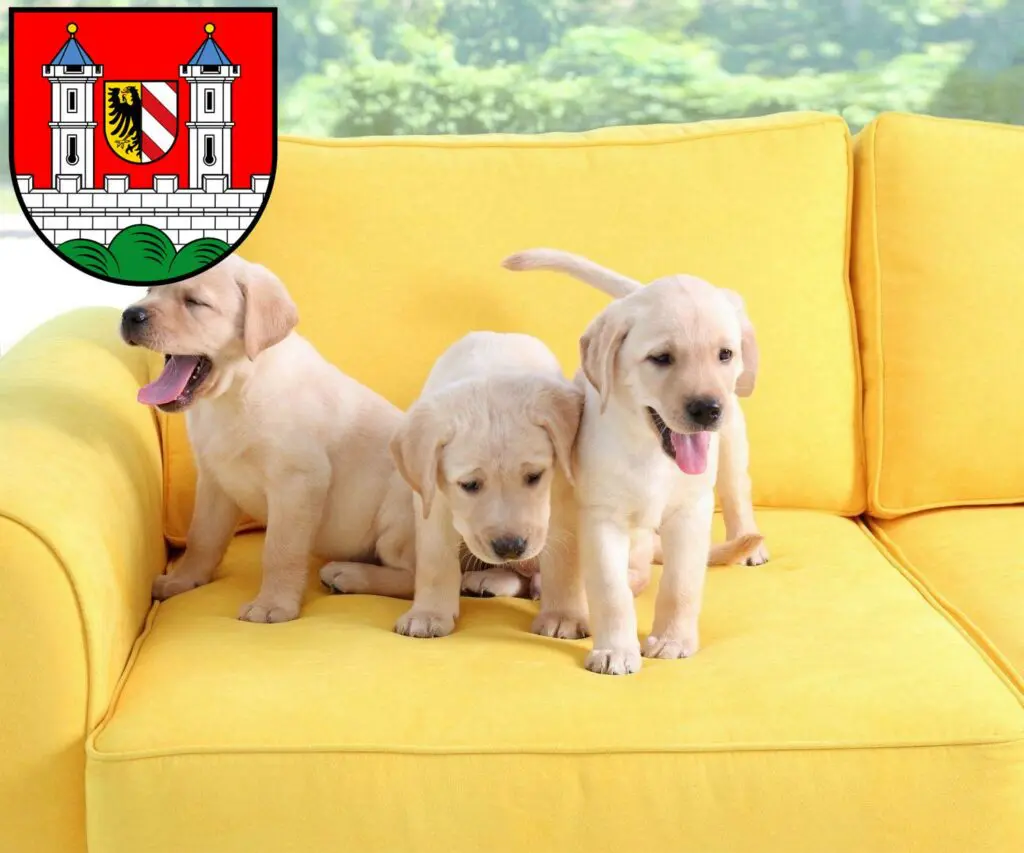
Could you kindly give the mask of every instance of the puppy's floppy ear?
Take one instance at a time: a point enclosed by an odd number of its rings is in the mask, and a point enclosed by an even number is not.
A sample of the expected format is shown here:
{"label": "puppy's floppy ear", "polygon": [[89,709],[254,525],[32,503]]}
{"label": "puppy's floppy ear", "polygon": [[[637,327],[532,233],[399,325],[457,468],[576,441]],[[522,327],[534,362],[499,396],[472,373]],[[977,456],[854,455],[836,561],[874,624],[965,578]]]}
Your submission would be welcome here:
{"label": "puppy's floppy ear", "polygon": [[439,479],[440,452],[451,439],[454,429],[450,422],[444,423],[441,419],[441,407],[429,400],[419,400],[409,409],[402,422],[390,441],[389,448],[399,474],[421,498],[424,518],[428,518]]}
{"label": "puppy's floppy ear", "polygon": [[544,381],[531,408],[531,420],[546,431],[555,451],[555,457],[570,484],[574,484],[573,467],[573,450],[581,419],[585,395],[582,389],[570,382],[558,379]]}
{"label": "puppy's floppy ear", "polygon": [[630,325],[620,309],[620,303],[613,303],[594,319],[585,331],[580,340],[580,353],[582,369],[586,377],[599,393],[601,401],[601,412],[605,411],[614,381],[616,357],[630,329]]}
{"label": "puppy's floppy ear", "polygon": [[239,260],[239,265],[235,274],[237,283],[244,297],[243,339],[246,356],[251,360],[268,348],[280,342],[288,335],[298,322],[297,308],[280,280],[270,270],[260,265]]}
{"label": "puppy's floppy ear", "polygon": [[737,313],[741,327],[741,342],[742,350],[741,354],[743,369],[737,380],[735,392],[738,396],[747,397],[753,393],[759,364],[759,351],[753,326],[747,314],[744,301],[740,295],[732,290],[722,289],[723,293]]}

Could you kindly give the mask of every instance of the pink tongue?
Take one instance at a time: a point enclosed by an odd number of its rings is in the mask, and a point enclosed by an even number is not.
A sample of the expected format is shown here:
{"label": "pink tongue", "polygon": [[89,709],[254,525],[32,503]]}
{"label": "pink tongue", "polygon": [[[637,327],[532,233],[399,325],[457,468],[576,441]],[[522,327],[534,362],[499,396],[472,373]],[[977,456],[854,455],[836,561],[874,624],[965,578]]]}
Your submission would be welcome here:
{"label": "pink tongue", "polygon": [[706,470],[710,436],[710,432],[701,432],[689,434],[680,434],[672,432],[671,441],[678,467],[686,474],[695,475],[703,474]]}
{"label": "pink tongue", "polygon": [[166,362],[161,375],[155,380],[140,389],[137,398],[139,402],[149,405],[160,405],[172,402],[178,398],[184,390],[192,373],[199,363],[199,356],[171,356]]}

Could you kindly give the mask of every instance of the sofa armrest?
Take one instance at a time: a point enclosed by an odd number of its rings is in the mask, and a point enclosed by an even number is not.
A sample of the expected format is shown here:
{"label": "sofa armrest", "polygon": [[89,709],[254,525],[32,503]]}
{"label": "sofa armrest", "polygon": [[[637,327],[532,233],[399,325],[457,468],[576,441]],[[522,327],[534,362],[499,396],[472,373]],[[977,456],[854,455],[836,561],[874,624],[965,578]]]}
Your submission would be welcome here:
{"label": "sofa armrest", "polygon": [[162,531],[162,469],[158,428],[152,412],[136,402],[137,388],[149,379],[150,354],[122,345],[117,335],[118,312],[110,309],[85,309],[58,317],[36,330],[0,359],[0,667],[4,681],[0,707],[0,850],[84,851],[84,738],[103,716],[150,607],[150,582],[165,566],[166,552]]}

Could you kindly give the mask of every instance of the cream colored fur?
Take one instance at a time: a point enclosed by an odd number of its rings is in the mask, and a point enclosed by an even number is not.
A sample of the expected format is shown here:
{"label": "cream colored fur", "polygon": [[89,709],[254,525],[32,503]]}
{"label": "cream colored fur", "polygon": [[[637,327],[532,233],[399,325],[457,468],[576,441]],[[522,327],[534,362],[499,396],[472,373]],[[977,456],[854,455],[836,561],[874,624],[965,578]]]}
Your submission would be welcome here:
{"label": "cream colored fur", "polygon": [[256,598],[243,606],[238,617],[249,622],[282,622],[299,616],[311,556],[367,564],[379,561],[393,569],[411,571],[414,563],[414,524],[411,492],[395,470],[387,445],[403,414],[396,407],[335,368],[294,330],[298,314],[282,283],[267,269],[232,256],[193,279],[153,288],[134,308],[144,308],[149,318],[128,341],[164,353],[208,356],[212,372],[195,393],[185,415],[198,473],[196,499],[185,552],[169,573],[154,580],[153,596],[162,600],[210,582],[243,512],[267,525],[262,582]]}
{"label": "cream colored fur", "polygon": [[[641,652],[648,657],[677,658],[694,654],[699,647],[698,620],[710,545],[715,485],[719,464],[719,430],[733,443],[721,468],[729,470],[732,510],[725,514],[734,552],[762,545],[751,515],[747,518],[735,505],[749,502],[745,433],[736,393],[751,394],[757,369],[756,341],[739,297],[691,276],[670,276],[644,287],[578,256],[547,249],[517,253],[503,263],[509,269],[557,269],[566,271],[619,298],[598,315],[581,338],[581,358],[587,396],[576,445],[577,559],[542,569],[542,614],[581,617],[586,607],[577,590],[581,568],[595,644],[585,663],[589,670],[621,675],[640,669],[641,650],[632,600],[642,556],[653,556],[655,530],[660,531],[665,567],[658,589],[654,627]],[[663,440],[651,410],[678,436],[710,431],[706,468],[700,473],[685,475],[663,449]],[[722,420],[708,428],[693,424],[686,404],[698,398],[718,400]],[[735,470],[742,461],[742,476]]]}

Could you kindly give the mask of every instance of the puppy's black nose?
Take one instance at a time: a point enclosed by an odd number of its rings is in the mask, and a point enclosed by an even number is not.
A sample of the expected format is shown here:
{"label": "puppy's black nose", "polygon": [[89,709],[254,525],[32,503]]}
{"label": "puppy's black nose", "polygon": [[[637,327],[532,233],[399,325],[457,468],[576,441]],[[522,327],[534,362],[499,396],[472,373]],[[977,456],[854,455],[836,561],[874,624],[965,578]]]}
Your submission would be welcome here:
{"label": "puppy's black nose", "polygon": [[136,306],[132,306],[124,310],[122,317],[122,328],[127,329],[136,328],[146,323],[148,319],[148,313],[144,308]]}
{"label": "puppy's black nose", "polygon": [[710,397],[692,398],[686,405],[686,412],[690,419],[695,423],[701,426],[708,427],[714,425],[721,418],[722,408],[720,401]]}
{"label": "puppy's black nose", "polygon": [[491,545],[496,557],[505,560],[512,560],[520,558],[525,553],[527,546],[527,540],[521,537],[509,535],[492,540]]}
{"label": "puppy's black nose", "polygon": [[135,345],[134,334],[144,326],[148,319],[148,314],[144,308],[136,306],[131,306],[123,311],[121,322],[121,334],[124,340],[131,345]]}

